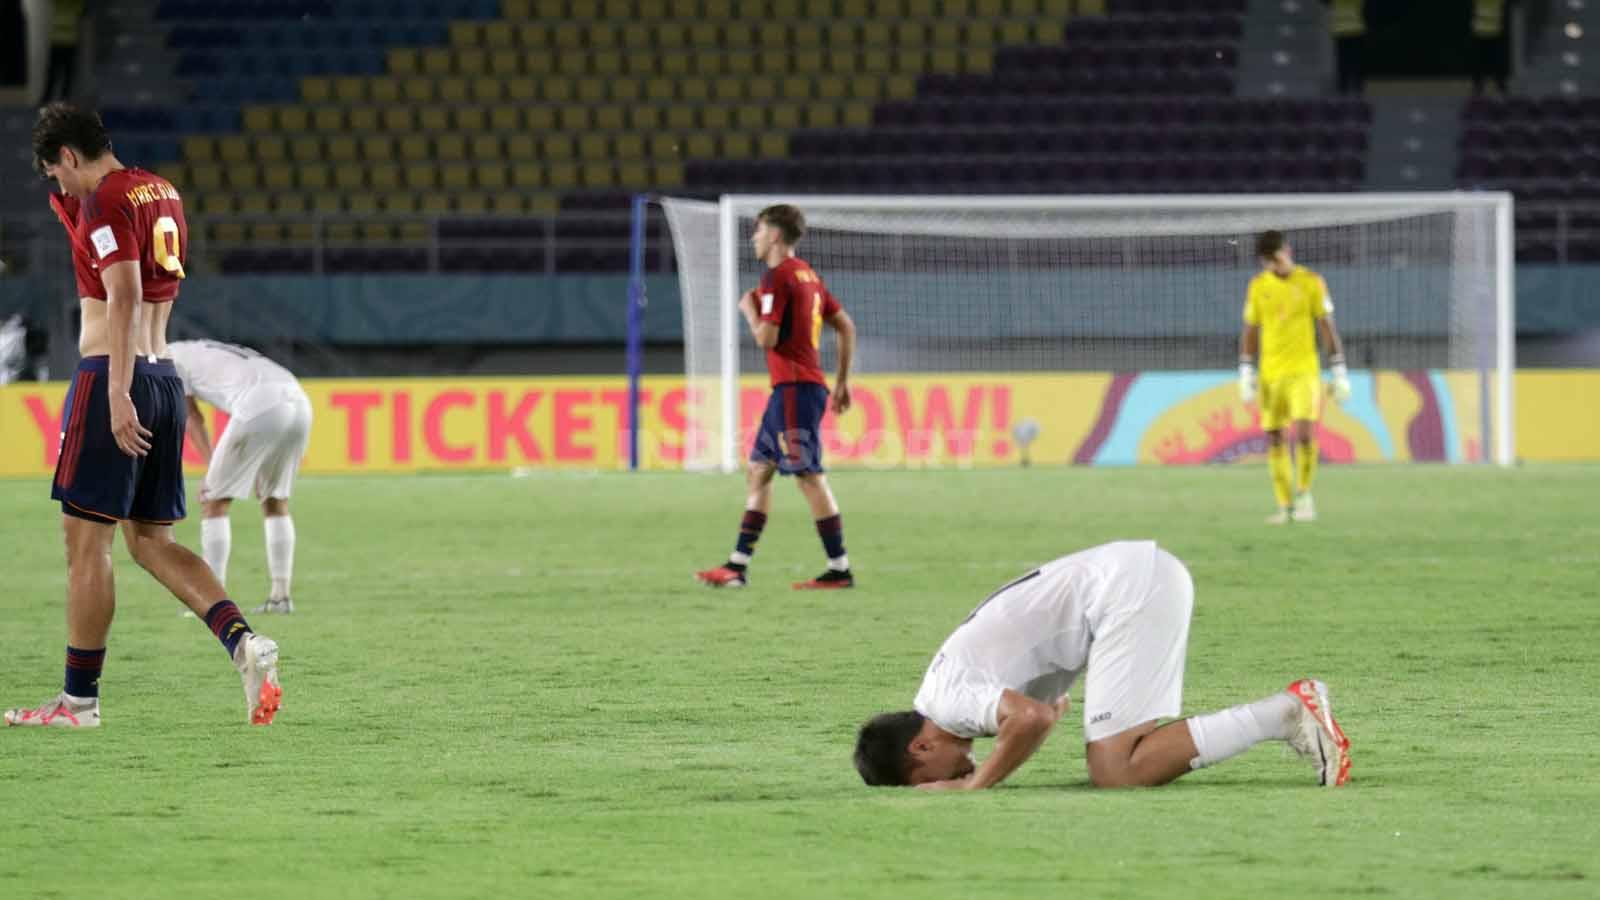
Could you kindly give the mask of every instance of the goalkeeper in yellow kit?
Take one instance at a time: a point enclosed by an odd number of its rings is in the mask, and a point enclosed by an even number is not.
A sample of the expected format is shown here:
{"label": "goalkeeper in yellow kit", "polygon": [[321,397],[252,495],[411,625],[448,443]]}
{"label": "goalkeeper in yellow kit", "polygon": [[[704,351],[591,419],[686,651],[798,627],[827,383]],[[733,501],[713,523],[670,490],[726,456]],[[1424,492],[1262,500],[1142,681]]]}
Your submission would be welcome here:
{"label": "goalkeeper in yellow kit", "polygon": [[[1329,355],[1333,394],[1341,403],[1349,397],[1351,390],[1341,342],[1333,322],[1333,306],[1324,279],[1308,268],[1294,264],[1290,247],[1280,231],[1266,231],[1257,238],[1257,253],[1264,269],[1250,281],[1244,310],[1239,369],[1241,398],[1246,404],[1259,398],[1261,426],[1269,438],[1269,470],[1278,509],[1267,521],[1271,524],[1315,521],[1311,487],[1317,460],[1315,425],[1320,416],[1323,394],[1318,355],[1318,336]],[[1293,474],[1283,428],[1291,424],[1299,471]],[[1259,354],[1259,383],[1256,368]]]}

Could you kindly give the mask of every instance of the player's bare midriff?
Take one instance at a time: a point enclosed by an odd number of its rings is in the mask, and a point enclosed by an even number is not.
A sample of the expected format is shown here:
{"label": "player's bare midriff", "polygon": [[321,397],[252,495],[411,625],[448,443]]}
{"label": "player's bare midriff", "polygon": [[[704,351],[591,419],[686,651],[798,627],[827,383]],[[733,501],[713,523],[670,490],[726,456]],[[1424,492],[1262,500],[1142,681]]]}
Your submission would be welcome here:
{"label": "player's bare midriff", "polygon": [[[172,303],[148,303],[141,302],[135,310],[133,325],[135,354],[163,358],[167,356],[166,326],[171,314]],[[109,304],[105,301],[86,297],[80,299],[81,326],[79,344],[80,355],[85,357],[110,354],[111,343],[108,312]]]}

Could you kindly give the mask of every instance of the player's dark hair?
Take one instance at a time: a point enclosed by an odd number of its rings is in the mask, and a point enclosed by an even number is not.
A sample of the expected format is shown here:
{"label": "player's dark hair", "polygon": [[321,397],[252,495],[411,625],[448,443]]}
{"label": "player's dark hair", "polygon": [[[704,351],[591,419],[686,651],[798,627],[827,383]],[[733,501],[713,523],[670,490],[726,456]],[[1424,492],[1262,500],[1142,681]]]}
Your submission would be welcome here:
{"label": "player's dark hair", "polygon": [[1258,235],[1256,242],[1256,252],[1258,257],[1262,259],[1271,259],[1286,245],[1286,239],[1282,232],[1275,230],[1269,230]]}
{"label": "player's dark hair", "polygon": [[788,204],[780,204],[767,207],[758,214],[758,220],[778,228],[782,234],[784,242],[791,246],[796,245],[805,233],[805,217],[799,208]]}
{"label": "player's dark hair", "polygon": [[43,107],[39,111],[32,132],[32,144],[35,166],[42,175],[45,164],[59,164],[62,147],[72,147],[85,160],[97,160],[111,149],[109,134],[97,112],[57,100]]}
{"label": "player's dark hair", "polygon": [[924,717],[916,711],[882,713],[867,722],[860,730],[854,756],[854,763],[864,782],[870,786],[908,786],[911,767],[909,745],[923,727]]}

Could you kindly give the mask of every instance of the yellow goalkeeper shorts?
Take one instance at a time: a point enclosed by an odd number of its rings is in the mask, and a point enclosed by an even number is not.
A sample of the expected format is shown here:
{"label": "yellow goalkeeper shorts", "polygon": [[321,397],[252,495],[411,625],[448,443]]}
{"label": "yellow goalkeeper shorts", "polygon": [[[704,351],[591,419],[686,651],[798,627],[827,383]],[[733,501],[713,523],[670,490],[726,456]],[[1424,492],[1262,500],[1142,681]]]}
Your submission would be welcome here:
{"label": "yellow goalkeeper shorts", "polygon": [[1321,381],[1318,373],[1305,373],[1260,383],[1260,424],[1263,431],[1273,431],[1281,429],[1290,422],[1303,420],[1315,421],[1320,418],[1322,395]]}

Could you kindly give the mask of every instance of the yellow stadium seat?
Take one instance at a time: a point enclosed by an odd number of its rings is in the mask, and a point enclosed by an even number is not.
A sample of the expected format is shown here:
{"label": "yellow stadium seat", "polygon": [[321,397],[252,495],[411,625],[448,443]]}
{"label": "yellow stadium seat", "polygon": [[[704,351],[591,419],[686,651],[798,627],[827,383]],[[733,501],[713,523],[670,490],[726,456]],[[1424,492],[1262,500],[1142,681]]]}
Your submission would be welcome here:
{"label": "yellow stadium seat", "polygon": [[290,140],[290,157],[297,162],[319,162],[323,160],[322,142],[318,137],[303,135]]}
{"label": "yellow stadium seat", "polygon": [[650,169],[647,163],[636,161],[619,163],[616,168],[617,182],[620,187],[632,189],[642,189],[650,186]]}
{"label": "yellow stadium seat", "polygon": [[479,215],[486,213],[490,205],[489,199],[486,195],[478,193],[463,193],[454,197],[454,209],[458,212]]}
{"label": "yellow stadium seat", "polygon": [[579,49],[585,47],[583,29],[578,22],[564,21],[555,25],[552,34],[554,46],[563,50],[570,50]]}
{"label": "yellow stadium seat", "polygon": [[442,102],[450,104],[459,104],[467,102],[470,95],[468,82],[465,78],[457,77],[449,77],[440,80],[438,84],[439,92],[439,98]]}
{"label": "yellow stadium seat", "polygon": [[605,50],[592,53],[590,60],[590,71],[595,74],[614,77],[622,74],[625,69],[622,52],[617,51]]}
{"label": "yellow stadium seat", "polygon": [[527,195],[525,204],[528,212],[541,215],[553,215],[559,211],[559,196],[547,193]]}
{"label": "yellow stadium seat", "polygon": [[883,47],[891,45],[893,41],[893,33],[888,23],[879,21],[869,21],[863,23],[861,27],[861,42],[863,46],[878,47]]}
{"label": "yellow stadium seat", "polygon": [[636,14],[632,0],[604,0],[602,5],[604,18],[617,20],[634,18]]}
{"label": "yellow stadium seat", "polygon": [[[749,135],[740,133],[731,133],[722,135],[720,143],[720,155],[725,158],[738,159],[746,159],[753,155],[754,143]],[[701,154],[690,154],[696,156]]]}
{"label": "yellow stadium seat", "polygon": [[611,100],[629,104],[633,104],[641,98],[643,85],[639,79],[631,78],[614,78],[609,83]]}
{"label": "yellow stadium seat", "polygon": [[743,21],[729,21],[722,23],[722,47],[728,51],[741,52],[752,52],[759,49],[756,45],[756,34],[754,28],[750,23]]}
{"label": "yellow stadium seat", "polygon": [[382,127],[386,130],[397,132],[406,132],[416,129],[416,117],[413,109],[405,106],[390,106],[383,109],[381,116]]}
{"label": "yellow stadium seat", "polygon": [[520,74],[522,70],[521,60],[522,56],[518,51],[510,50],[497,50],[492,53],[490,59],[490,75],[501,78],[508,78]]}
{"label": "yellow stadium seat", "polygon": [[573,79],[557,76],[543,79],[541,85],[543,99],[547,102],[558,103],[570,101],[575,93],[575,87]]}
{"label": "yellow stadium seat", "polygon": [[994,51],[987,48],[977,48],[968,50],[965,59],[966,71],[973,73],[986,73],[992,71]]}
{"label": "yellow stadium seat", "polygon": [[260,187],[261,181],[260,173],[255,165],[248,164],[235,164],[227,167],[224,171],[227,188],[236,192],[255,190]]}
{"label": "yellow stadium seat", "polygon": [[654,32],[655,45],[662,50],[676,50],[685,48],[689,46],[687,30],[683,24],[675,21],[659,22]]}
{"label": "yellow stadium seat", "polygon": [[625,71],[631,76],[638,77],[647,77],[658,73],[658,62],[656,56],[649,53],[632,52],[624,54]]}
{"label": "yellow stadium seat", "polygon": [[506,92],[509,100],[519,103],[529,103],[538,100],[539,83],[532,78],[514,78],[506,81]]}
{"label": "yellow stadium seat", "polygon": [[577,78],[574,96],[580,102],[593,104],[600,103],[606,100],[608,96],[608,87],[605,79],[594,77]]}
{"label": "yellow stadium seat", "polygon": [[346,130],[346,122],[343,107],[318,107],[313,112],[313,126],[317,131],[334,132]]}
{"label": "yellow stadium seat", "polygon": [[391,138],[385,135],[369,135],[361,139],[361,157],[368,162],[385,162],[393,159],[395,155],[394,147]]}
{"label": "yellow stadium seat", "polygon": [[795,129],[801,127],[802,117],[802,111],[800,107],[794,104],[777,104],[769,107],[769,114],[771,121],[771,127],[778,129]]}
{"label": "yellow stadium seat", "polygon": [[791,77],[783,80],[781,87],[784,99],[790,101],[801,101],[809,99],[813,96],[814,84],[811,79]]}
{"label": "yellow stadium seat", "polygon": [[208,192],[200,197],[200,210],[207,215],[226,215],[233,213],[233,199],[231,195],[219,192]]}
{"label": "yellow stadium seat", "polygon": [[496,131],[515,131],[521,127],[520,111],[514,106],[495,106],[490,108],[488,112],[489,122],[489,127]]}
{"label": "yellow stadium seat", "polygon": [[443,131],[449,128],[452,117],[450,108],[442,106],[426,106],[418,109],[418,124],[420,129],[424,131]]}
{"label": "yellow stadium seat", "polygon": [[658,62],[659,71],[662,75],[675,79],[686,77],[697,71],[697,57],[693,53],[678,51],[674,51],[653,56]]}
{"label": "yellow stadium seat", "polygon": [[349,110],[347,118],[347,127],[351,130],[359,132],[373,131],[378,130],[380,123],[380,113],[377,107],[369,105],[354,106]]}
{"label": "yellow stadium seat", "polygon": [[278,130],[293,133],[305,132],[309,127],[310,116],[308,110],[301,106],[285,106],[278,109],[276,117]]}
{"label": "yellow stadium seat", "polygon": [[424,134],[409,134],[401,137],[399,143],[399,155],[402,160],[412,162],[431,159],[433,155],[430,141]]}
{"label": "yellow stadium seat", "polygon": [[704,0],[702,7],[702,14],[708,19],[723,21],[736,17],[731,0]]}
{"label": "yellow stadium seat", "polygon": [[547,170],[547,183],[549,187],[557,189],[569,189],[578,186],[578,168],[576,164],[569,162],[558,162],[549,166]]}
{"label": "yellow stadium seat", "polygon": [[723,55],[723,69],[726,74],[748,76],[756,73],[758,54],[751,52],[736,52]]}
{"label": "yellow stadium seat", "polygon": [[[301,194],[293,192],[281,192],[274,195],[274,212],[281,214],[299,214],[304,213],[307,207],[306,198]],[[291,238],[293,234],[291,229]]]}
{"label": "yellow stadium seat", "polygon": [[501,191],[490,195],[490,211],[499,215],[521,215],[524,210],[524,199],[522,195],[514,192]]}
{"label": "yellow stadium seat", "polygon": [[859,67],[859,52],[854,48],[845,48],[841,49],[835,48],[827,52],[827,71],[833,74],[846,74],[856,71]]}
{"label": "yellow stadium seat", "polygon": [[504,154],[508,159],[517,160],[530,160],[538,158],[538,143],[532,135],[523,133],[515,133],[508,136],[505,141]]}
{"label": "yellow stadium seat", "polygon": [[[356,224],[352,222],[329,222],[324,225],[324,234],[328,242],[335,244],[346,245],[354,243],[358,237],[358,230]],[[336,205],[336,211],[344,211]],[[341,199],[334,195],[335,200]]]}
{"label": "yellow stadium seat", "polygon": [[359,77],[340,77],[333,80],[333,99],[339,103],[354,104],[364,102],[367,98],[366,80]]}
{"label": "yellow stadium seat", "polygon": [[327,190],[331,182],[331,168],[324,164],[301,164],[297,171],[297,178],[300,188],[304,190],[315,191]]}
{"label": "yellow stadium seat", "polygon": [[405,102],[414,104],[432,102],[435,96],[435,80],[424,76],[412,76],[404,79],[402,83],[402,96]]}
{"label": "yellow stadium seat", "polygon": [[830,48],[846,48],[853,47],[859,43],[859,36],[857,24],[851,21],[836,21],[828,24],[826,30],[826,42]]}
{"label": "yellow stadium seat", "polygon": [[480,160],[494,160],[504,156],[500,136],[493,134],[473,134],[469,141],[470,157]]}
{"label": "yellow stadium seat", "polygon": [[271,130],[274,126],[274,109],[269,106],[250,105],[244,108],[242,118],[244,129],[251,131],[262,131]]}
{"label": "yellow stadium seat", "polygon": [[653,46],[651,28],[644,23],[635,21],[625,24],[622,29],[620,42],[623,46],[637,50],[645,50]]}
{"label": "yellow stadium seat", "polygon": [[595,0],[568,0],[566,14],[570,17],[578,19],[594,19],[601,15],[601,5]]}
{"label": "yellow stadium seat", "polygon": [[[395,236],[394,227],[388,222],[369,221],[360,223],[360,239],[366,242],[387,244],[392,242]],[[379,211],[377,197],[363,196],[358,198],[352,198],[351,212],[361,214],[374,214]],[[355,201],[359,199],[361,202],[359,208]]]}
{"label": "yellow stadium seat", "polygon": [[700,127],[695,107],[689,106],[676,105],[665,108],[665,127],[672,129],[679,130]]}
{"label": "yellow stadium seat", "polygon": [[997,18],[1006,14],[1006,0],[973,0],[972,7],[972,15],[981,18]]}
{"label": "yellow stadium seat", "polygon": [[663,117],[661,108],[656,106],[641,105],[630,108],[629,113],[629,127],[642,131],[650,131],[659,129],[662,125]]}
{"label": "yellow stadium seat", "polygon": [[926,54],[922,49],[902,48],[894,51],[894,71],[904,73],[920,73],[926,69]]}
{"label": "yellow stadium seat", "polygon": [[[1057,17],[1066,17],[1072,15],[1074,11],[1072,0],[1040,0],[1040,12],[1045,15]],[[1076,12],[1080,15],[1105,15],[1107,10],[1105,0],[1078,0]]]}
{"label": "yellow stadium seat", "polygon": [[[670,123],[676,128],[689,127],[699,127],[715,130],[721,130],[730,127],[733,122],[732,106],[706,106],[700,108],[698,116],[694,116],[686,125],[674,122]],[[688,110],[693,113],[694,107]]]}
{"label": "yellow stadium seat", "polygon": [[220,189],[222,182],[222,168],[217,165],[206,163],[192,165],[188,168],[190,185],[196,190],[205,192],[214,191]]}
{"label": "yellow stadium seat", "polygon": [[513,186],[519,189],[528,189],[541,187],[544,182],[542,167],[534,163],[517,163],[512,166],[511,177]]}
{"label": "yellow stadium seat", "polygon": [[291,190],[295,185],[295,171],[292,166],[282,163],[276,163],[263,166],[262,183],[265,188],[275,191]]}
{"label": "yellow stadium seat", "polygon": [[280,162],[288,158],[287,142],[282,136],[274,135],[264,136],[255,139],[252,144],[255,159],[264,162]]}
{"label": "yellow stadium seat", "polygon": [[778,20],[791,20],[803,17],[806,13],[807,0],[770,0],[764,7],[764,12]]}
{"label": "yellow stadium seat", "polygon": [[843,77],[832,75],[826,75],[816,79],[816,96],[822,99],[831,100],[839,100],[844,98],[848,91],[848,83]]}
{"label": "yellow stadium seat", "polygon": [[420,200],[420,212],[427,214],[443,214],[451,211],[450,195],[436,192],[430,192],[423,195]]}
{"label": "yellow stadium seat", "polygon": [[[719,102],[731,102],[744,99],[746,93],[745,89],[746,83],[745,79],[729,77],[730,78],[721,78],[712,83],[712,97]],[[762,79],[762,83],[770,84],[770,80]]]}
{"label": "yellow stadium seat", "polygon": [[583,106],[567,106],[560,109],[559,119],[560,127],[569,131],[582,131],[591,128],[590,115],[590,108]]}
{"label": "yellow stadium seat", "polygon": [[592,111],[593,127],[600,130],[609,131],[622,130],[626,125],[626,111],[623,107],[612,105],[595,106]]}
{"label": "yellow stadium seat", "polygon": [[996,27],[994,23],[986,20],[973,20],[964,24],[962,33],[961,42],[967,49],[982,47],[991,47],[995,44],[996,34]]}
{"label": "yellow stadium seat", "polygon": [[961,50],[951,47],[937,47],[929,52],[929,67],[931,71],[942,73],[952,73],[961,71],[963,67],[964,56]]}
{"label": "yellow stadium seat", "polygon": [[704,102],[710,99],[710,84],[705,78],[685,78],[678,81],[679,99],[691,102]]}
{"label": "yellow stadium seat", "polygon": [[962,23],[957,21],[942,20],[933,23],[928,32],[930,42],[934,47],[943,48],[957,48],[962,42]]}
{"label": "yellow stadium seat", "polygon": [[[386,194],[381,198],[381,205],[385,212],[404,215],[416,214],[417,208],[417,199],[414,193],[406,191],[399,191]],[[402,223],[402,231],[405,223]]]}
{"label": "yellow stadium seat", "polygon": [[533,6],[531,0],[502,0],[501,7],[503,16],[509,19],[527,18],[532,14]]}
{"label": "yellow stadium seat", "polygon": [[593,189],[610,188],[615,186],[616,182],[614,166],[608,162],[591,162],[583,165],[581,173],[583,187]]}
{"label": "yellow stadium seat", "polygon": [[532,107],[524,110],[523,115],[527,128],[537,131],[546,131],[554,128],[556,119],[555,109],[548,107]]}
{"label": "yellow stadium seat", "polygon": [[666,78],[651,78],[646,82],[645,95],[648,100],[655,102],[673,101],[676,95],[675,83],[670,79]]}
{"label": "yellow stadium seat", "polygon": [[479,26],[477,22],[471,21],[459,21],[449,23],[449,36],[450,43],[458,47],[475,47],[481,43]]}
{"label": "yellow stadium seat", "polygon": [[460,49],[455,54],[455,73],[466,76],[477,76],[487,74],[489,70],[489,60],[488,51],[481,49]]}
{"label": "yellow stadium seat", "polygon": [[331,136],[327,141],[325,150],[328,160],[335,162],[355,162],[358,158],[358,148],[356,138],[342,135]]}
{"label": "yellow stadium seat", "polygon": [[675,14],[678,4],[672,0],[637,0],[637,13],[640,18],[649,20],[666,18]]}
{"label": "yellow stadium seat", "polygon": [[[285,223],[288,239],[302,245],[311,243],[317,240],[317,227],[315,223],[302,221]],[[294,211],[303,214],[305,209]]]}
{"label": "yellow stadium seat", "polygon": [[713,134],[705,133],[690,133],[683,142],[683,155],[690,158],[713,158],[718,154],[717,140]]}
{"label": "yellow stadium seat", "polygon": [[822,103],[813,103],[806,108],[806,128],[838,128],[839,120],[838,109],[834,105]]}
{"label": "yellow stadium seat", "polygon": [[331,99],[332,91],[329,79],[320,77],[309,77],[301,79],[301,98],[308,103],[325,103]]}
{"label": "yellow stadium seat", "polygon": [[684,149],[679,136],[668,133],[657,133],[650,136],[650,146],[651,156],[658,159],[667,158],[677,158],[683,155]]}
{"label": "yellow stadium seat", "polygon": [[402,95],[402,83],[399,78],[391,76],[380,76],[368,80],[368,94],[372,102],[380,104],[390,104],[400,102]]}
{"label": "yellow stadium seat", "polygon": [[1041,20],[1034,23],[1033,30],[1033,42],[1041,44],[1054,44],[1062,41],[1064,32],[1063,23],[1059,20]]}
{"label": "yellow stadium seat", "polygon": [[500,49],[512,46],[515,40],[515,34],[511,23],[504,21],[489,21],[482,26],[482,44],[493,49]]}
{"label": "yellow stadium seat", "polygon": [[707,51],[701,51],[689,55],[690,74],[707,78],[714,78],[723,74],[725,54]]}
{"label": "yellow stadium seat", "polygon": [[527,74],[537,76],[547,75],[555,71],[556,57],[549,53],[541,51],[524,54],[522,64],[523,71]]}
{"label": "yellow stadium seat", "polygon": [[579,76],[589,73],[589,56],[586,52],[578,51],[568,51],[560,54],[556,57],[556,71],[569,76]]}
{"label": "yellow stadium seat", "polygon": [[788,139],[786,134],[763,133],[760,137],[757,149],[761,157],[772,159],[783,158],[788,155]]}
{"label": "yellow stadium seat", "polygon": [[882,98],[884,87],[883,79],[872,76],[859,76],[849,79],[847,97],[854,99],[864,99],[877,100]]}
{"label": "yellow stadium seat", "polygon": [[904,75],[889,76],[885,81],[885,93],[889,98],[899,100],[906,100],[914,98],[916,93],[916,80],[914,76]]}
{"label": "yellow stadium seat", "polygon": [[550,31],[548,25],[542,22],[525,22],[517,25],[517,39],[519,44],[528,49],[541,50],[550,46]]}
{"label": "yellow stadium seat", "polygon": [[645,140],[643,136],[638,134],[619,134],[613,140],[613,154],[620,159],[639,159],[645,157]]}
{"label": "yellow stadium seat", "polygon": [[396,163],[384,162],[371,166],[368,170],[368,180],[371,187],[375,190],[385,191],[397,189],[401,182],[401,173],[400,168]]}
{"label": "yellow stadium seat", "polygon": [[422,51],[422,65],[421,70],[423,74],[438,77],[448,76],[453,70],[453,55],[449,48],[428,48]]}
{"label": "yellow stadium seat", "polygon": [[[247,228],[243,223],[233,222],[222,222],[212,226],[210,230],[211,240],[217,243],[226,244],[236,244],[243,243],[247,238]],[[219,211],[225,214],[232,211],[231,208]]]}
{"label": "yellow stadium seat", "polygon": [[466,190],[472,186],[472,167],[464,163],[452,163],[440,167],[440,186],[446,190]]}
{"label": "yellow stadium seat", "polygon": [[334,169],[334,183],[336,188],[345,191],[355,191],[362,190],[365,186],[365,172],[361,167],[353,166],[341,166]]}
{"label": "yellow stadium seat", "polygon": [[587,160],[603,159],[611,157],[611,146],[610,141],[606,135],[597,133],[587,133],[579,136],[578,141],[578,154],[580,158]]}
{"label": "yellow stadium seat", "polygon": [[1040,14],[1040,0],[1008,0],[1007,6],[1009,15],[1019,17],[1034,17]]}
{"label": "yellow stadium seat", "polygon": [[503,189],[507,186],[508,180],[505,166],[493,163],[484,164],[480,163],[475,169],[475,181],[479,188],[498,191]]}
{"label": "yellow stadium seat", "polygon": [[408,76],[420,74],[421,68],[419,51],[413,48],[393,48],[388,51],[388,70],[390,74],[397,76]]}
{"label": "yellow stadium seat", "polygon": [[336,193],[328,192],[320,192],[312,195],[312,211],[324,214],[335,214],[343,212],[342,196]]}
{"label": "yellow stadium seat", "polygon": [[499,79],[488,77],[480,77],[473,80],[471,90],[471,95],[474,102],[481,103],[498,103],[502,101],[503,84]]}
{"label": "yellow stadium seat", "polygon": [[200,138],[200,136],[190,136],[190,138],[184,138],[184,158],[190,162],[210,162],[216,158],[216,141],[210,138]]}
{"label": "yellow stadium seat", "polygon": [[869,5],[869,0],[839,0],[838,13],[841,18],[854,19],[858,20],[869,18],[873,13]]}
{"label": "yellow stadium seat", "polygon": [[797,53],[809,53],[819,51],[823,45],[822,28],[818,24],[810,22],[799,22],[791,26],[790,31],[789,46]]}
{"label": "yellow stadium seat", "polygon": [[555,160],[563,160],[574,158],[576,152],[574,140],[571,135],[556,133],[544,135],[542,142],[543,158]]}
{"label": "yellow stadium seat", "polygon": [[895,28],[895,36],[898,43],[902,48],[917,48],[925,45],[929,41],[928,28],[921,21],[900,21]]}
{"label": "yellow stadium seat", "polygon": [[915,18],[928,19],[938,15],[939,0],[905,0],[905,10],[904,15]]}
{"label": "yellow stadium seat", "polygon": [[272,214],[272,196],[265,194],[239,194],[238,199],[238,211],[247,216],[265,216]]}
{"label": "yellow stadium seat", "polygon": [[1026,21],[1018,21],[1014,20],[1003,22],[1000,27],[999,40],[1004,44],[1020,44],[1027,43],[1031,35],[1030,24]]}
{"label": "yellow stadium seat", "polygon": [[795,74],[806,75],[824,74],[826,68],[824,55],[817,51],[791,53],[790,60],[791,69]]}
{"label": "yellow stadium seat", "polygon": [[873,104],[869,102],[853,102],[843,105],[842,121],[845,126],[858,128],[867,127],[872,124],[872,116]]}
{"label": "yellow stadium seat", "polygon": [[448,161],[459,161],[467,158],[465,137],[459,134],[447,133],[437,136],[434,143],[435,155],[438,159]]}
{"label": "yellow stadium seat", "polygon": [[216,141],[217,153],[217,158],[226,163],[235,163],[247,161],[251,158],[251,141],[241,136],[228,136]]}
{"label": "yellow stadium seat", "polygon": [[404,183],[407,188],[419,191],[436,189],[438,183],[436,166],[429,164],[408,164],[404,170]]}

